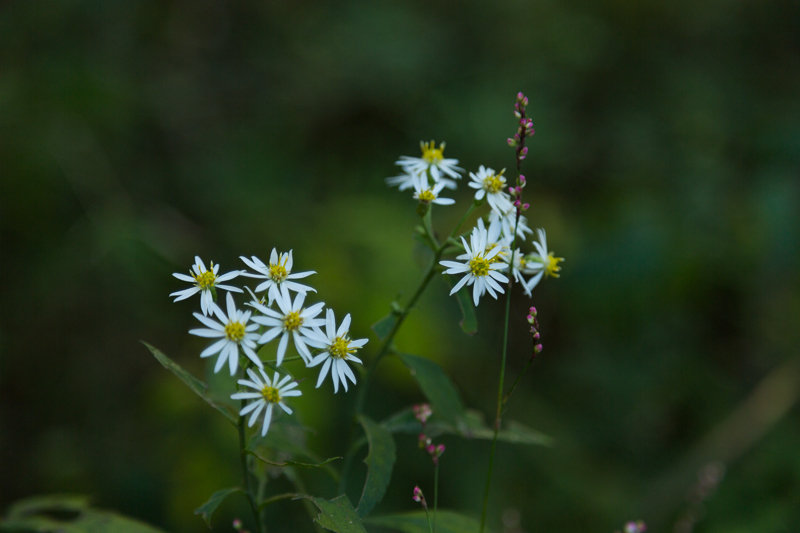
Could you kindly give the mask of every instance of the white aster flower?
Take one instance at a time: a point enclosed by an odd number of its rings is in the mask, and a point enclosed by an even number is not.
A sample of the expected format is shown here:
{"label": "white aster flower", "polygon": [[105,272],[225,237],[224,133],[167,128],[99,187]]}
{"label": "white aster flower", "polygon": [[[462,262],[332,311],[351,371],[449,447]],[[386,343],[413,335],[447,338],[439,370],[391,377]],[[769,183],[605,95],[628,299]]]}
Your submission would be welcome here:
{"label": "white aster flower", "polygon": [[328,309],[325,322],[326,329],[324,333],[321,329],[316,329],[313,335],[318,347],[326,350],[313,358],[308,366],[313,367],[323,363],[316,386],[320,387],[329,370],[335,393],[337,393],[340,381],[346,392],[348,389],[348,377],[354,385],[357,379],[347,363],[350,361],[363,364],[361,360],[353,354],[369,341],[365,339],[350,340],[349,335],[349,328],[351,321],[351,316],[347,313],[337,331],[333,309]]}
{"label": "white aster flower", "polygon": [[256,392],[238,392],[231,395],[233,400],[254,400],[243,407],[239,413],[240,417],[249,414],[248,427],[252,427],[263,410],[264,418],[261,434],[263,438],[267,433],[270,425],[274,403],[289,415],[293,412],[283,401],[285,397],[293,397],[302,395],[301,391],[296,389],[298,383],[291,380],[290,376],[286,375],[279,380],[280,375],[276,371],[271,381],[263,369],[259,369],[260,377],[251,369],[247,369],[249,380],[243,379],[237,380],[238,384],[254,390]]}
{"label": "white aster flower", "polygon": [[[415,191],[413,197],[421,203],[426,204],[451,205],[455,203],[455,200],[450,198],[442,198],[438,196],[445,185],[444,183],[440,181],[431,187],[427,185],[427,178],[416,179],[415,178],[413,186]],[[422,179],[426,180],[422,183]]]}
{"label": "white aster flower", "polygon": [[561,277],[559,273],[561,269],[559,263],[565,260],[561,257],[554,257],[554,253],[547,250],[546,234],[545,230],[541,228],[537,230],[539,241],[532,241],[533,246],[536,248],[537,252],[526,255],[524,259],[525,262],[521,270],[527,274],[534,274],[526,283],[525,288],[528,295],[543,277],[552,277],[556,278]]}
{"label": "white aster flower", "polygon": [[210,315],[214,300],[213,289],[217,288],[235,292],[243,292],[240,288],[232,286],[219,284],[219,282],[227,281],[241,275],[242,271],[232,271],[222,275],[218,275],[219,270],[219,266],[210,261],[210,268],[206,269],[205,265],[199,256],[195,256],[195,262],[190,269],[190,276],[179,273],[173,273],[173,276],[182,281],[193,283],[193,287],[171,293],[169,297],[175,297],[174,302],[180,301],[190,297],[198,292],[201,292],[201,309],[204,315]]}
{"label": "white aster flower", "polygon": [[443,154],[446,143],[442,142],[437,149],[434,140],[428,143],[420,142],[422,157],[400,156],[400,159],[395,163],[407,173],[418,176],[426,176],[429,174],[435,183],[445,179],[446,188],[455,188],[455,182],[446,178],[445,176],[455,179],[460,179],[460,172],[464,170],[457,166],[458,160],[445,158]]}
{"label": "white aster flower", "polygon": [[[490,224],[496,221],[501,225],[502,234],[510,241],[513,239],[514,229],[516,222],[516,210],[513,206],[502,214],[493,209],[489,212],[489,220]],[[528,225],[527,219],[524,215],[520,215],[519,223],[517,225],[516,235],[521,239],[526,239],[526,234],[534,232]]]}
{"label": "white aster flower", "polygon": [[477,173],[470,173],[471,182],[467,185],[472,188],[477,189],[474,198],[479,201],[485,197],[492,209],[497,211],[502,214],[509,210],[512,206],[509,194],[504,190],[506,187],[506,180],[504,176],[505,169],[496,174],[493,169],[485,167],[481,165]]}
{"label": "white aster flower", "polygon": [[242,256],[239,258],[250,268],[257,272],[255,273],[242,272],[245,276],[265,280],[256,287],[255,292],[258,293],[268,290],[268,299],[270,306],[279,293],[279,287],[284,286],[293,291],[300,293],[310,291],[317,292],[312,288],[291,280],[304,278],[315,273],[311,271],[292,273],[293,261],[292,251],[279,253],[273,248],[270,256],[269,265],[264,264],[258,257],[252,255],[250,259]]}
{"label": "white aster flower", "polygon": [[315,344],[309,337],[313,332],[313,328],[324,323],[322,319],[315,318],[321,311],[324,306],[321,302],[304,309],[303,304],[306,293],[297,293],[293,303],[286,287],[282,286],[278,296],[274,299],[281,311],[279,311],[266,307],[254,301],[250,304],[264,315],[263,316],[255,315],[252,321],[270,328],[259,338],[259,343],[264,344],[281,335],[278,347],[276,365],[278,366],[282,363],[290,336],[292,337],[295,347],[307,365],[312,356],[306,344]]}
{"label": "white aster flower", "polygon": [[240,347],[248,358],[261,369],[262,363],[254,350],[259,335],[256,331],[259,325],[255,323],[247,324],[251,314],[251,311],[238,311],[235,306],[232,295],[227,293],[227,316],[218,305],[212,303],[212,313],[218,318],[220,323],[199,313],[194,313],[195,317],[208,328],[191,329],[189,333],[197,336],[220,339],[209,346],[200,354],[201,358],[209,357],[215,354],[220,353],[214,369],[215,373],[219,371],[227,359],[231,375],[235,374],[238,366],[239,352]]}
{"label": "white aster flower", "polygon": [[488,230],[481,224],[470,234],[470,246],[463,237],[461,238],[465,253],[457,257],[466,262],[462,263],[451,261],[440,261],[440,264],[446,267],[445,274],[465,274],[462,278],[453,288],[450,293],[452,295],[464,286],[473,285],[473,304],[478,305],[480,297],[487,291],[495,300],[498,293],[502,294],[504,290],[500,283],[506,283],[509,279],[499,271],[507,269],[508,265],[498,258],[505,248],[497,243],[490,247]]}

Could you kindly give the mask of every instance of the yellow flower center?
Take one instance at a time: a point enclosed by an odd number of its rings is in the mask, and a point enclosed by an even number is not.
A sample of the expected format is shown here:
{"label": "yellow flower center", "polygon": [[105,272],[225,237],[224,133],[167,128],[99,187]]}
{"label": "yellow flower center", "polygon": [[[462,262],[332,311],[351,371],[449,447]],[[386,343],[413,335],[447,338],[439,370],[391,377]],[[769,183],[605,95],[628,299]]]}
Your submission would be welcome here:
{"label": "yellow flower center", "polygon": [[356,352],[355,348],[350,348],[349,346],[350,340],[345,337],[339,337],[337,336],[334,340],[329,347],[329,352],[332,357],[346,360],[349,354]]}
{"label": "yellow flower center", "polygon": [[243,324],[238,322],[229,322],[225,327],[225,332],[227,339],[238,343],[244,338],[245,332],[245,328]]}
{"label": "yellow flower center", "polygon": [[554,257],[553,252],[550,252],[544,261],[545,273],[546,276],[557,278],[561,276],[557,273],[562,269],[559,265],[560,262],[564,261],[564,258],[558,257]]}
{"label": "yellow flower center", "polygon": [[210,288],[214,286],[216,278],[213,272],[213,263],[211,263],[211,269],[203,272],[197,275],[193,274],[190,270],[190,273],[196,281],[197,285],[200,289],[205,290]]}
{"label": "yellow flower center", "polygon": [[[490,259],[488,261],[491,263],[503,262],[507,251],[501,250]],[[497,243],[491,243],[487,245],[485,250],[485,254],[487,254],[497,246]]]}
{"label": "yellow flower center", "polygon": [[491,261],[487,260],[482,256],[478,256],[470,260],[469,265],[470,272],[475,276],[483,277],[488,275],[490,268]]}
{"label": "yellow flower center", "polygon": [[486,191],[490,193],[497,193],[501,191],[505,185],[505,178],[503,177],[504,169],[497,175],[491,174],[483,179],[483,186]]}
{"label": "yellow flower center", "polygon": [[286,279],[288,272],[285,266],[286,262],[288,261],[288,257],[283,257],[282,260],[275,264],[269,264],[269,275],[271,279],[277,283],[279,283]]}
{"label": "yellow flower center", "polygon": [[277,403],[281,401],[281,397],[278,389],[274,387],[268,386],[265,385],[261,390],[261,393],[265,401],[273,403]]}
{"label": "yellow flower center", "polygon": [[420,193],[419,192],[418,198],[421,202],[426,203],[428,203],[436,199],[436,195],[431,191],[433,190],[426,190]]}
{"label": "yellow flower center", "polygon": [[293,331],[299,329],[303,323],[303,319],[298,311],[292,311],[285,316],[284,321],[284,329],[288,331]]}
{"label": "yellow flower center", "polygon": [[439,148],[435,147],[435,141],[431,141],[428,143],[421,143],[422,157],[424,160],[430,164],[436,164],[443,159],[443,151],[445,147],[445,143],[440,144]]}

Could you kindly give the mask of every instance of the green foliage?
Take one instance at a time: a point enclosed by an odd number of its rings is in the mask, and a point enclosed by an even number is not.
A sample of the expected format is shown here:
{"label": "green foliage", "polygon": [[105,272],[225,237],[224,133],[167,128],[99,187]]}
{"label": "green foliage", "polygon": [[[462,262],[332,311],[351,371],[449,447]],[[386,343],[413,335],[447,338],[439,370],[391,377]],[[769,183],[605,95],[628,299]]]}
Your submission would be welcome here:
{"label": "green foliage", "polygon": [[231,423],[236,424],[236,416],[227,407],[216,402],[208,393],[208,388],[206,384],[189,373],[174,361],[159,350],[146,342],[142,341],[151,353],[164,367],[175,375],[196,394],[212,407],[226,417]]}
{"label": "green foliage", "polygon": [[[364,520],[366,524],[388,529],[395,532],[406,533],[430,533],[425,511],[412,512],[370,517]],[[480,524],[475,519],[453,511],[438,510],[436,520],[436,533],[477,533]]]}
{"label": "green foliage", "polygon": [[317,523],[321,526],[336,533],[366,533],[359,516],[352,506],[346,495],[341,495],[331,500],[326,500],[322,498],[314,497],[308,497],[320,511],[316,519]]}
{"label": "green foliage", "polygon": [[382,500],[391,479],[392,471],[396,457],[395,443],[391,434],[385,427],[377,424],[365,416],[359,416],[359,421],[364,429],[369,447],[369,451],[364,461],[367,466],[367,473],[361,497],[357,509],[358,514],[362,517],[368,515],[375,505]]}
{"label": "green foliage", "polygon": [[91,508],[88,497],[71,495],[54,495],[50,496],[38,496],[17,502],[10,507],[5,518],[0,523],[0,531],[10,533],[14,532],[69,533],[92,533],[103,532],[126,533],[159,533],[159,530],[136,520],[111,512]]}
{"label": "green foliage", "polygon": [[238,493],[245,493],[240,487],[231,487],[233,488],[222,489],[217,491],[211,495],[207,502],[206,502],[195,510],[195,514],[201,516],[203,520],[210,529],[212,527],[211,520],[213,514],[221,503],[230,495]]}
{"label": "green foliage", "polygon": [[398,356],[408,368],[411,374],[419,385],[423,393],[431,403],[434,413],[443,420],[451,424],[456,425],[463,419],[464,407],[455,386],[441,367],[435,362],[425,358],[409,354],[398,354]]}

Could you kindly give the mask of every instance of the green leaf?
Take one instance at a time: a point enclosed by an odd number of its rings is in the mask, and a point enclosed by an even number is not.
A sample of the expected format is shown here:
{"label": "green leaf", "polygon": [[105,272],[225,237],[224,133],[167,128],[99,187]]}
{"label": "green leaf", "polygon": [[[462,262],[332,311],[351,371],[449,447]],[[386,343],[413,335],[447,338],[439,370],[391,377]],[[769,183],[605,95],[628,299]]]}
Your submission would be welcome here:
{"label": "green leaf", "polygon": [[10,508],[6,519],[0,521],[0,531],[18,531],[50,533],[56,531],[64,533],[95,533],[99,531],[112,531],[116,533],[161,533],[161,531],[142,522],[111,512],[90,508],[86,497],[70,495],[54,495],[33,497],[16,503]]}
{"label": "green leaf", "polygon": [[[474,410],[466,410],[460,424],[456,426],[446,422],[432,418],[426,425],[426,434],[433,438],[443,434],[452,434],[467,438],[489,440],[493,439],[493,430],[485,423],[481,414]],[[509,421],[506,426],[498,434],[498,440],[511,443],[548,446],[552,445],[552,439],[544,434],[515,421]],[[393,433],[399,433],[418,434],[421,428],[419,421],[415,418],[412,409],[404,409],[381,422],[381,426]]]}
{"label": "green leaf", "polygon": [[367,466],[367,474],[360,501],[357,508],[358,513],[361,517],[368,515],[375,505],[381,501],[391,478],[393,466],[396,458],[395,444],[391,433],[383,427],[363,415],[358,417],[359,421],[363,427],[366,435],[370,451],[364,461]]}
{"label": "green leaf", "polygon": [[410,354],[398,354],[418,383],[423,393],[432,404],[434,415],[452,424],[457,424],[464,413],[464,407],[454,385],[441,367],[431,360]]}
{"label": "green leaf", "polygon": [[[403,533],[430,533],[425,511],[415,511],[413,512],[371,517],[365,520],[368,525],[381,527]],[[477,533],[479,529],[479,522],[472,518],[456,512],[439,510],[436,519],[436,533]],[[431,521],[434,513],[430,512]]]}
{"label": "green leaf", "polygon": [[[462,314],[462,319],[460,325],[463,331],[469,335],[473,335],[477,332],[478,326],[470,286],[463,286],[456,294],[457,301]],[[449,276],[444,276],[445,281],[452,290],[456,281]]]}
{"label": "green leaf", "polygon": [[394,327],[397,321],[397,314],[393,312],[381,319],[371,326],[373,330],[379,339],[383,340],[387,337]]}
{"label": "green leaf", "polygon": [[285,467],[290,466],[306,468],[320,468],[334,461],[342,459],[342,457],[332,457],[317,463],[307,463],[289,460],[280,462],[271,460],[264,457],[253,450],[248,449],[244,450],[266,464],[277,467]]}
{"label": "green leaf", "polygon": [[245,493],[240,487],[232,487],[234,488],[221,489],[212,494],[208,501],[193,511],[195,515],[200,515],[210,530],[212,528],[211,519],[213,514],[221,503],[230,495],[236,493]]}
{"label": "green leaf", "polygon": [[196,394],[211,406],[225,416],[233,424],[237,423],[236,416],[232,413],[224,406],[213,400],[208,393],[208,388],[206,384],[195,377],[162,352],[146,342],[141,341],[158,361],[168,370],[178,377],[182,381]]}
{"label": "green leaf", "polygon": [[319,510],[320,512],[316,520],[319,525],[327,529],[336,533],[366,533],[360,518],[345,495],[341,495],[329,501],[321,498],[306,496],[306,498],[310,499]]}

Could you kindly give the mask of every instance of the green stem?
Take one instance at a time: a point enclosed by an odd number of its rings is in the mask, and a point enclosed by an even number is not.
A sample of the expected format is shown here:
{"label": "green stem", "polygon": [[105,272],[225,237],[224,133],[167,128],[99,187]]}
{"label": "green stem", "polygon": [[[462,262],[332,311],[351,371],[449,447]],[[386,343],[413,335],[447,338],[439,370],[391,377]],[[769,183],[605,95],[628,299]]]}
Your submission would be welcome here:
{"label": "green stem", "polygon": [[438,459],[435,464],[434,475],[434,500],[433,523],[433,533],[437,532],[436,531],[436,522],[438,506],[438,497],[439,475],[439,464]]}
{"label": "green stem", "polygon": [[429,512],[427,506],[423,506],[423,507],[425,511],[427,523],[429,528],[429,533],[433,533],[433,529]]}
{"label": "green stem", "polygon": [[[255,496],[251,482],[246,449],[245,430],[245,417],[240,415],[238,424],[240,459],[244,484],[247,495],[248,501],[254,516],[256,525],[256,532],[261,533],[263,530],[257,505]],[[245,400],[240,401],[243,409],[245,405]]]}
{"label": "green stem", "polygon": [[529,359],[522,371],[516,376],[515,380],[511,386],[508,393],[504,396],[503,400],[503,404],[501,414],[505,413],[505,408],[508,403],[518,384],[521,379],[527,371],[533,362],[534,358],[532,355]]}
{"label": "green stem", "polygon": [[[463,224],[475,208],[475,204],[471,203],[469,208],[465,212],[448,237],[440,245],[435,238],[429,224],[424,225],[432,244],[437,246],[430,264],[422,280],[405,307],[396,314],[396,320],[374,360],[368,369],[366,374],[359,387],[356,400],[355,414],[359,415],[363,413],[368,389],[379,362],[390,351],[393,340],[406,318],[436,273],[439,261],[450,240],[457,234]],[[351,447],[345,457],[339,487],[340,494],[345,491],[348,476],[357,447]]]}

